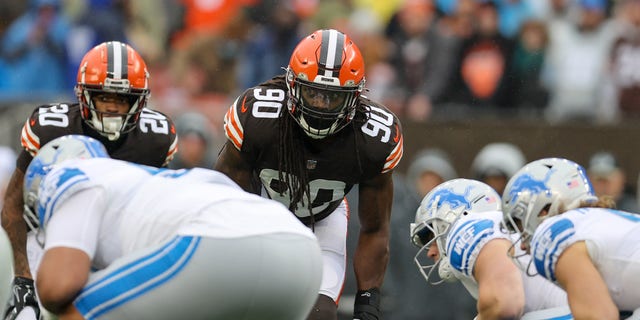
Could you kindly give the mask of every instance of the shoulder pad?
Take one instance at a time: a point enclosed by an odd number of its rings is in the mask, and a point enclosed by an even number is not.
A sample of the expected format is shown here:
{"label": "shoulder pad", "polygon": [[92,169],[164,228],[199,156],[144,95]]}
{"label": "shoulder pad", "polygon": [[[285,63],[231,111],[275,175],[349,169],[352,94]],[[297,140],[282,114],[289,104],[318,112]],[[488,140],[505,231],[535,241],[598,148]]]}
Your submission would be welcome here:
{"label": "shoulder pad", "polygon": [[571,220],[561,216],[551,217],[540,225],[533,236],[531,243],[531,251],[533,262],[538,273],[551,281],[556,281],[555,272],[555,267],[558,259],[562,253],[568,246],[574,242],[573,235],[575,235],[575,225]]}
{"label": "shoulder pad", "polygon": [[238,150],[241,150],[246,139],[245,134],[245,129],[250,127],[254,138],[274,131],[277,125],[276,123],[286,106],[286,90],[281,86],[277,86],[275,82],[266,82],[268,83],[248,89],[236,99],[229,109],[224,118],[224,128],[225,134]]}
{"label": "shoulder pad", "polygon": [[360,111],[361,115],[356,117],[354,125],[359,127],[368,145],[371,145],[376,158],[374,161],[381,160],[384,162],[381,172],[384,173],[391,171],[398,165],[403,155],[403,137],[401,124],[396,115],[385,107],[370,100],[361,98],[359,108],[364,111]]}

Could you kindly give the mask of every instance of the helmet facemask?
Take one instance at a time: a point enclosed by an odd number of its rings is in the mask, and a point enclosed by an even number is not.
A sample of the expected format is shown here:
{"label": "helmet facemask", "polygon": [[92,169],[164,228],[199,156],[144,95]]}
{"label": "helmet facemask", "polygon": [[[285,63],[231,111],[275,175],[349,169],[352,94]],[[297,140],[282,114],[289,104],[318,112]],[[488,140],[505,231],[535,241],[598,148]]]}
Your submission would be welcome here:
{"label": "helmet facemask", "polygon": [[[425,279],[429,284],[436,285],[446,282],[450,282],[455,281],[455,276],[450,272],[451,266],[448,264],[445,243],[451,224],[447,221],[438,217],[432,217],[418,224],[412,223],[410,227],[412,234],[411,239],[413,244],[419,248],[418,252],[414,255],[414,262]],[[435,259],[428,257],[428,251],[433,244],[437,245],[439,256]],[[437,271],[437,277],[436,275],[433,271]]]}
{"label": "helmet facemask", "polygon": [[[343,129],[354,117],[358,98],[364,87],[364,80],[358,84],[341,86],[337,83],[332,82],[331,78],[318,76],[321,80],[309,81],[304,74],[296,76],[291,68],[287,68],[287,83],[290,99],[287,107],[294,119],[309,137],[316,139],[322,139]],[[337,78],[333,79],[339,82]]]}
{"label": "helmet facemask", "polygon": [[[91,128],[113,141],[117,140],[121,135],[129,132],[135,129],[142,110],[146,104],[148,96],[148,90],[132,90],[128,91],[99,88],[95,88],[85,85],[78,85],[77,89],[83,117]],[[116,93],[120,97],[126,99],[130,107],[127,113],[110,112],[98,110],[95,105],[94,100],[97,96],[107,93]],[[111,79],[105,79],[106,82]]]}
{"label": "helmet facemask", "polygon": [[[428,283],[437,284],[456,280],[452,267],[449,263],[449,256],[447,238],[455,223],[462,217],[474,212],[493,212],[501,210],[500,196],[489,186],[479,181],[459,178],[442,183],[430,191],[423,199],[416,213],[415,222],[410,225],[411,241],[421,249],[413,259]],[[433,264],[422,263],[427,256],[428,250],[433,244],[433,240],[437,246],[439,256]],[[433,234],[433,239],[426,243],[424,234]],[[439,279],[433,280],[433,272],[437,269]]]}

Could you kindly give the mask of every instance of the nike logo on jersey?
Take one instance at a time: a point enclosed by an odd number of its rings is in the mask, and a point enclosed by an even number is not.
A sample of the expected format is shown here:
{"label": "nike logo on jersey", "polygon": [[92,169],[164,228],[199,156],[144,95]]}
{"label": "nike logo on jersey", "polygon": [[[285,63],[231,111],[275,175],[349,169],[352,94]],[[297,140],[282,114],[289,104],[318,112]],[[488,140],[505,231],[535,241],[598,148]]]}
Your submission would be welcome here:
{"label": "nike logo on jersey", "polygon": [[241,112],[244,113],[248,110],[247,109],[245,105],[246,97],[246,95],[243,99],[241,106]]}

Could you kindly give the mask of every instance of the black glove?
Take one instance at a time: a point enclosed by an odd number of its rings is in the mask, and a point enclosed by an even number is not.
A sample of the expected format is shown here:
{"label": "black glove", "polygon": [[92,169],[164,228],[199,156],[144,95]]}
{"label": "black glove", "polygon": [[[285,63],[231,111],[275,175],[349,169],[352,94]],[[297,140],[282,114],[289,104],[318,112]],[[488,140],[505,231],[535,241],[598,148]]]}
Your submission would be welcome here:
{"label": "black glove", "polygon": [[36,319],[40,319],[40,311],[38,302],[36,298],[34,283],[32,279],[21,277],[15,277],[13,282],[12,291],[12,296],[8,304],[7,310],[4,316],[4,320],[14,320],[25,307],[32,307],[36,315]]}
{"label": "black glove", "polygon": [[354,309],[354,313],[353,320],[381,320],[380,309],[380,293],[378,288],[372,288],[367,290],[358,291],[355,298]]}

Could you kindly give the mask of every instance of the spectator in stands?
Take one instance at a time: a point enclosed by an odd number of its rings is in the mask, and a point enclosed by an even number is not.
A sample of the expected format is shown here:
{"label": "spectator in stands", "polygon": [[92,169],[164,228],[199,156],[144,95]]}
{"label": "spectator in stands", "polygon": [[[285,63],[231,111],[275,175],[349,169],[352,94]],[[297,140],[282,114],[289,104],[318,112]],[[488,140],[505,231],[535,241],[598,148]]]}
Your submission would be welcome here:
{"label": "spectator in stands", "polygon": [[455,67],[455,55],[460,45],[460,40],[454,36],[445,24],[439,22],[436,15],[435,8],[431,0],[406,0],[387,27],[387,36],[393,43],[390,60],[398,79],[397,83],[399,87],[396,91],[401,95],[404,102],[400,115],[416,121],[423,121],[428,119],[432,111],[432,105],[441,102],[448,87]]}
{"label": "spectator in stands", "polygon": [[625,211],[634,212],[638,212],[638,203],[633,193],[626,189],[626,172],[618,165],[616,157],[610,152],[606,151],[600,151],[593,154],[590,159],[587,173],[591,181],[595,193],[598,197],[605,196],[611,197],[616,202],[616,208]]}
{"label": "spectator in stands", "polygon": [[543,82],[542,73],[548,45],[548,34],[546,26],[543,21],[535,20],[527,20],[522,26],[516,40],[516,44],[512,60],[512,71],[514,82],[513,103],[518,109],[520,113],[532,114],[536,116],[541,115],[543,109],[547,106],[549,93]]}
{"label": "spectator in stands", "polygon": [[[180,114],[187,111],[194,111],[202,113],[209,119],[221,119],[235,98],[231,96],[237,91],[236,72],[238,48],[233,40],[211,36],[201,36],[193,39],[185,50],[174,51],[171,58],[170,69],[163,88],[154,94],[153,105],[160,110],[173,114]],[[222,135],[222,121],[215,121],[213,130]]]}
{"label": "spectator in stands", "polygon": [[615,34],[613,26],[608,18],[606,10],[606,0],[579,0],[576,13],[575,19],[557,19],[549,23],[550,44],[546,61],[545,74],[548,88],[550,88],[550,102],[545,111],[545,116],[548,121],[554,123],[569,121],[595,121],[598,116],[597,109],[602,98],[604,81],[603,75]]}
{"label": "spectator in stands", "polygon": [[636,62],[640,60],[640,43],[637,39],[640,35],[640,1],[633,0],[618,1],[616,11],[618,25],[618,34],[608,58],[608,64],[605,81],[605,95],[602,102],[598,119],[603,122],[616,122],[622,119],[640,119],[640,65]]}
{"label": "spectator in stands", "polygon": [[10,94],[18,98],[32,97],[39,95],[51,95],[58,94],[70,88],[65,68],[67,61],[67,53],[65,45],[70,27],[69,22],[60,10],[60,0],[31,0],[27,11],[10,25],[4,34],[0,44],[0,55],[5,62],[5,71],[11,78],[4,87],[3,95]]}
{"label": "spectator in stands", "polygon": [[523,23],[531,19],[534,14],[534,3],[539,2],[544,2],[546,1],[534,0],[493,0],[497,5],[498,10],[499,26],[500,33],[507,38],[515,38],[518,34],[522,27]]}
{"label": "spectator in stands", "polygon": [[281,68],[288,65],[291,52],[302,38],[301,29],[301,20],[296,11],[291,0],[266,0],[248,10],[250,20],[255,22],[250,31],[250,35],[242,45],[238,66],[238,85],[242,88],[249,88],[269,79],[274,75],[281,72]]}
{"label": "spectator in stands", "polygon": [[223,36],[228,30],[229,25],[233,24],[235,19],[241,16],[243,8],[248,5],[254,4],[256,0],[229,0],[211,1],[183,0],[179,2],[182,4],[181,28],[172,34],[171,44],[173,48],[185,48],[193,38],[198,38],[204,36]]}
{"label": "spectator in stands", "polygon": [[471,167],[471,177],[487,184],[496,190],[498,194],[502,194],[507,182],[516,171],[526,164],[526,160],[524,155],[520,148],[514,144],[505,142],[494,142],[486,145],[478,152],[473,161]]}
{"label": "spectator in stands", "polygon": [[465,40],[459,53],[454,83],[448,96],[452,102],[461,104],[481,113],[492,111],[496,108],[501,108],[502,113],[508,108],[512,108],[512,90],[510,86],[514,79],[509,79],[511,58],[513,51],[513,41],[501,35],[498,28],[498,14],[496,5],[492,2],[478,3],[474,15],[475,30],[471,37]]}
{"label": "spectator in stands", "polygon": [[217,150],[214,139],[214,134],[211,129],[209,121],[204,115],[197,112],[187,112],[178,116],[175,120],[175,124],[178,136],[178,149],[179,151],[169,165],[169,168],[174,169],[201,167],[202,168],[212,168],[215,161]]}
{"label": "spectator in stands", "polygon": [[129,43],[142,54],[135,45],[130,42],[127,35],[130,19],[129,9],[130,5],[129,1],[121,0],[89,0],[81,6],[77,5],[76,12],[73,18],[73,23],[70,30],[69,36],[66,42],[69,60],[66,66],[66,70],[70,87],[75,86],[77,68],[85,53],[98,44],[108,41],[119,41],[125,43]]}

